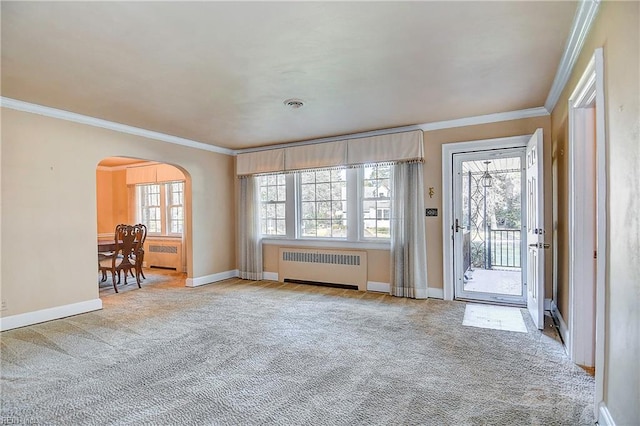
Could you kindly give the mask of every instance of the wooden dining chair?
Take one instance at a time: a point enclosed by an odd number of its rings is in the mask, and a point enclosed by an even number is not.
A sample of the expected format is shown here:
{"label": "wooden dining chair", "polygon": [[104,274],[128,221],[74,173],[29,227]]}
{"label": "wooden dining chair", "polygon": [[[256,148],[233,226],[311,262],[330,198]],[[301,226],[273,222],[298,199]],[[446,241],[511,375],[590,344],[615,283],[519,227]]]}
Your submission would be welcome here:
{"label": "wooden dining chair", "polygon": [[137,224],[133,226],[138,229],[138,234],[139,242],[138,246],[134,252],[132,252],[131,256],[136,266],[136,276],[142,276],[143,279],[147,279],[143,272],[142,268],[144,260],[144,255],[145,253],[144,248],[144,244],[146,239],[147,233],[147,229],[146,225],[142,224]]}
{"label": "wooden dining chair", "polygon": [[[119,284],[121,271],[125,272],[124,273],[125,286],[127,283],[127,275],[133,271],[138,271],[139,255],[137,258],[132,257],[132,253],[140,253],[142,237],[142,231],[140,227],[120,224],[115,228],[114,239],[115,243],[113,252],[99,255],[99,268],[103,275],[103,281],[107,271],[111,272],[114,289],[117,294],[118,292],[116,281],[116,274],[118,278],[117,281]],[[140,274],[136,273],[135,277],[139,288],[141,288],[140,281]]]}

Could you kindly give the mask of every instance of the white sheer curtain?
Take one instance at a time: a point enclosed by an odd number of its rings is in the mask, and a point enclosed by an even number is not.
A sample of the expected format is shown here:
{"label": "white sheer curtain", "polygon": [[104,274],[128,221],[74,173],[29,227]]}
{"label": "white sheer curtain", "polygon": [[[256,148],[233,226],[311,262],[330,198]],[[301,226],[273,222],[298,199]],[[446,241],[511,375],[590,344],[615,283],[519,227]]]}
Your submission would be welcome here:
{"label": "white sheer curtain", "polygon": [[393,166],[392,181],[392,194],[391,249],[391,288],[390,293],[395,296],[414,298],[418,299],[427,298],[427,276],[426,253],[425,221],[424,216],[423,163],[398,163]]}
{"label": "white sheer curtain", "polygon": [[258,183],[256,177],[251,176],[240,179],[239,232],[240,251],[239,256],[240,278],[252,280],[261,280],[263,277],[263,268],[260,220],[260,201]]}

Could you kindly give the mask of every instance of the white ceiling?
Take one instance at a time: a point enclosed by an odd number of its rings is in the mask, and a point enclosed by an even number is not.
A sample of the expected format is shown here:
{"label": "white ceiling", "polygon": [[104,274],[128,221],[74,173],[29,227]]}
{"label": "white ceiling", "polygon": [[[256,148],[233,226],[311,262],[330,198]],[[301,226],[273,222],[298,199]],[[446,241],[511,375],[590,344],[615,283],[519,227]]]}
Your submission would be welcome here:
{"label": "white ceiling", "polygon": [[[574,1],[535,2],[238,2],[1,2],[2,96],[232,149],[236,149],[539,107],[545,103],[562,55],[577,5]],[[295,110],[283,106],[284,99],[301,98],[306,106]]]}

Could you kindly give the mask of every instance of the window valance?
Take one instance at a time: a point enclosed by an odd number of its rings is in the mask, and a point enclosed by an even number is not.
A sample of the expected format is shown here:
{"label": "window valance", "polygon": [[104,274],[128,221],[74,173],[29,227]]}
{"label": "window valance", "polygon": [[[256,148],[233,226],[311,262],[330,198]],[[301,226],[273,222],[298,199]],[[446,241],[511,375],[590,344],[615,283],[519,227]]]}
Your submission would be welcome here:
{"label": "window valance", "polygon": [[236,172],[238,176],[268,173],[273,173],[285,171],[285,151],[283,148],[254,152],[244,153],[237,155]]}
{"label": "window valance", "polygon": [[152,164],[154,165],[129,167],[126,170],[126,184],[129,185],[166,182],[175,181],[185,181],[185,176],[181,170],[173,166],[166,164]]}
{"label": "window valance", "polygon": [[289,147],[238,154],[237,159],[237,175],[241,176],[292,171],[298,170],[344,166],[355,166],[370,163],[424,161],[423,133],[420,129],[416,131],[397,133],[306,145],[300,145]]}

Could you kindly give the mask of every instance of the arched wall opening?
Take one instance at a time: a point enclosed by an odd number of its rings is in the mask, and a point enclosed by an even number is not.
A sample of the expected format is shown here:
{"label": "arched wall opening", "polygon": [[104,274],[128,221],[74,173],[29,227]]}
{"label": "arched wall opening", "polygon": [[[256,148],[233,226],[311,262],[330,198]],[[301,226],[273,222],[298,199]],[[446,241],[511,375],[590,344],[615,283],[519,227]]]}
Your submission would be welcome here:
{"label": "arched wall opening", "polygon": [[[97,283],[97,222],[96,169],[99,162],[107,157],[118,156],[170,163],[182,171],[186,178],[186,214],[189,219],[186,225],[187,286],[203,285],[236,276],[235,161],[231,153],[211,151],[202,146],[189,146],[157,140],[153,138],[26,111],[2,108],[2,157],[3,241],[12,241],[11,250],[3,251],[2,266],[2,295],[6,308],[0,312],[0,329],[5,330],[100,309],[102,304]],[[26,258],[37,259],[25,274],[24,262]]]}
{"label": "arched wall opening", "polygon": [[119,224],[144,223],[149,231],[145,244],[145,257],[143,268],[165,269],[188,274],[191,264],[189,255],[192,251],[192,241],[189,230],[192,229],[191,204],[192,199],[190,174],[181,166],[167,163],[122,156],[115,156],[102,159],[96,167],[96,220],[98,241],[112,240],[115,227]]}

